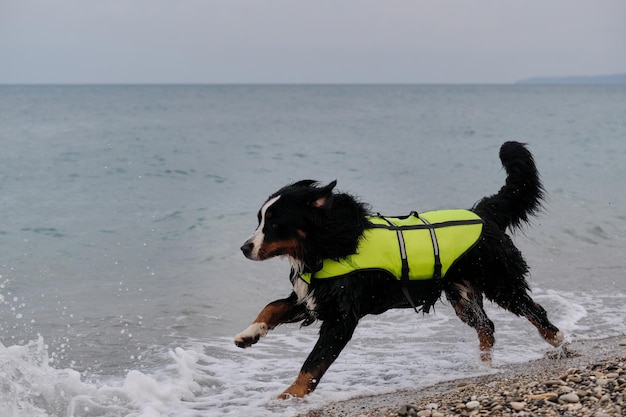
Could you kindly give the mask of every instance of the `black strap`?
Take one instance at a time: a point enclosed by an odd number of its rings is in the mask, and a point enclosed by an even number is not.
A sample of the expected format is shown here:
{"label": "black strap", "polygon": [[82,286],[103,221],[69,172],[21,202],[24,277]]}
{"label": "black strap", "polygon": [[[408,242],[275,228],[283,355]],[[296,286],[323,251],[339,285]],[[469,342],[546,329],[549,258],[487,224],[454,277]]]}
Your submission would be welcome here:
{"label": "black strap", "polygon": [[376,216],[385,221],[388,225],[380,224],[372,224],[371,228],[383,228],[389,230],[396,230],[400,249],[402,264],[401,281],[409,280],[409,273],[408,256],[406,252],[404,237],[402,232],[405,230],[417,230],[424,229],[429,230],[433,249],[434,259],[434,270],[433,279],[442,279],[442,265],[440,257],[440,252],[437,237],[435,230],[437,228],[462,225],[481,224],[482,219],[460,220],[455,220],[432,224],[425,219],[419,216],[418,212],[412,211],[409,215],[404,217],[414,216],[421,220],[424,224],[420,225],[404,226],[398,226],[378,212]]}
{"label": "black strap", "polygon": [[401,264],[402,262],[401,271],[401,281],[409,281],[409,268],[408,259],[404,237],[403,232],[403,228],[399,227],[388,219],[378,213],[379,217],[389,224],[390,227],[389,230],[395,230],[397,235],[398,242],[401,258]]}
{"label": "black strap", "polygon": [[[446,227],[466,225],[481,224],[484,222],[480,219],[470,219],[468,220],[453,220],[431,224],[427,223],[420,225],[414,225],[398,226],[391,223],[389,225],[379,224],[371,224],[367,227],[372,228],[379,228],[391,230],[409,230],[432,229],[442,228]],[[380,215],[376,216],[388,221],[387,219]],[[424,218],[420,217],[419,218],[424,222]]]}
{"label": "black strap", "polygon": [[[408,259],[404,237],[403,232],[404,228],[399,227],[389,220],[382,215],[378,214],[378,218],[379,217],[389,224],[389,229],[396,231],[397,235],[398,241],[401,257],[402,264],[401,273],[401,289],[406,299],[415,312],[419,314],[419,311],[417,307],[411,297],[407,287],[407,283],[409,282],[409,268]],[[410,214],[413,215],[413,212]]]}
{"label": "black strap", "polygon": [[[434,228],[430,227],[429,230],[431,238],[433,248],[434,260],[434,273],[433,278],[437,280],[442,278],[442,267],[438,242],[435,230]],[[426,219],[420,218],[425,224],[425,225],[432,226]]]}
{"label": "black strap", "polygon": [[415,312],[419,314],[419,311],[412,299],[406,285],[406,281],[402,283],[401,288],[404,295],[406,299],[409,303],[409,305],[413,308]]}
{"label": "black strap", "polygon": [[[417,212],[412,211],[409,216],[404,217],[414,216],[421,220],[424,224],[411,226],[398,226],[379,213],[376,215],[389,225],[376,224],[370,225],[375,228],[384,228],[390,230],[395,230],[397,234],[402,263],[401,278],[401,289],[406,299],[415,312],[420,313],[411,297],[407,287],[409,279],[409,271],[408,258],[403,233],[404,230],[414,230],[425,229],[429,230],[433,249],[434,259],[434,270],[433,279],[438,280],[442,278],[442,266],[438,242],[435,229],[439,227],[446,227],[456,225],[464,225],[482,223],[482,220],[467,220],[449,221],[433,225],[423,218],[421,218]],[[430,307],[422,308],[427,314]]]}

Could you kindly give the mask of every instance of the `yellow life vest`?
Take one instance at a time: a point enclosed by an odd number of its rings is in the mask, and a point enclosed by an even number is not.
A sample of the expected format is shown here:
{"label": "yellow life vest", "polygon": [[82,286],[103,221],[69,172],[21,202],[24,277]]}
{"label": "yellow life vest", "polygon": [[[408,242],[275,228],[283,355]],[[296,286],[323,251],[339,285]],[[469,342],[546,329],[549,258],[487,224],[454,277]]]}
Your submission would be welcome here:
{"label": "yellow life vest", "polygon": [[444,277],[451,265],[476,244],[482,233],[483,223],[479,216],[469,210],[438,210],[419,214],[413,211],[409,216],[397,217],[372,216],[367,218],[371,226],[365,230],[357,249],[356,253],[340,259],[324,259],[314,272],[299,274],[300,278],[310,284],[312,279],[320,279],[335,278],[359,271],[380,271],[385,272],[400,280],[425,280]]}

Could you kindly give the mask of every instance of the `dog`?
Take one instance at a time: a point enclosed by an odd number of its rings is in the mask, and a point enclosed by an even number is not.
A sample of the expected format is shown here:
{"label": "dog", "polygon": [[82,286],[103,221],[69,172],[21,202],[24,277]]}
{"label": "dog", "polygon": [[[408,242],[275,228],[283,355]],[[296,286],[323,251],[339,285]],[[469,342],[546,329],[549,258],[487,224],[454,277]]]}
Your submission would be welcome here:
{"label": "dog", "polygon": [[[556,348],[563,342],[563,333],[549,321],[545,309],[532,299],[526,278],[529,268],[520,251],[516,248],[507,232],[520,228],[541,209],[544,191],[533,157],[525,144],[511,141],[501,145],[499,156],[507,175],[505,185],[495,194],[481,199],[469,211],[458,211],[468,219],[444,221],[434,224],[416,213],[401,218],[389,218],[371,213],[368,206],[350,194],[335,192],[336,180],[324,186],[313,180],[304,180],[285,186],[269,197],[257,214],[258,227],[240,249],[247,258],[259,261],[279,256],[288,258],[292,266],[290,277],[293,290],[288,297],[271,302],[258,315],[250,326],[234,337],[236,346],[247,349],[279,324],[301,322],[304,326],[321,320],[318,341],[303,365],[295,381],[278,398],[302,397],[315,390],[324,374],[351,338],[360,319],[369,314],[380,314],[392,308],[421,308],[426,312],[444,293],[459,318],[477,331],[481,360],[489,364],[494,343],[494,325],[483,310],[483,296],[514,314],[528,319],[537,329],[544,340]],[[402,273],[394,274],[389,266],[366,265],[350,271],[341,270],[338,276],[317,278],[322,271],[360,262],[354,260],[365,241],[374,240],[371,233],[380,227],[395,231],[398,240],[365,250],[372,256],[365,256],[367,263],[387,246],[404,248]],[[445,226],[469,227],[466,222],[473,223],[473,236],[453,261],[439,260],[437,234],[444,233]],[[406,258],[435,260],[435,265],[430,267],[430,277],[407,280],[407,273],[413,266],[408,264]],[[430,249],[414,252],[402,241],[413,230],[422,230],[433,238],[431,243],[421,245]],[[401,226],[410,218],[416,218],[417,225]],[[458,233],[451,239],[456,242],[461,237]]]}

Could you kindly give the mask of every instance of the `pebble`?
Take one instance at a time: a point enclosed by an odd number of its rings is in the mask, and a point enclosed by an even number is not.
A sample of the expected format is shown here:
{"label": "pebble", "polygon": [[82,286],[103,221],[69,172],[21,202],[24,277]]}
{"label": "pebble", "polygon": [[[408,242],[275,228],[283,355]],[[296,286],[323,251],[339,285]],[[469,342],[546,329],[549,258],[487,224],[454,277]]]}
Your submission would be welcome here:
{"label": "pebble", "polygon": [[574,388],[573,388],[569,386],[563,386],[559,388],[558,391],[559,394],[565,394],[570,393],[574,391]]}
{"label": "pebble", "polygon": [[387,414],[386,417],[416,416],[421,417],[442,417],[467,416],[471,417],[490,416],[514,417],[519,416],[541,416],[551,417],[566,416],[589,417],[616,417],[626,415],[626,356],[595,363],[579,368],[571,368],[558,375],[545,373],[524,375],[509,379],[499,380],[485,384],[459,383],[454,391],[421,399],[415,403],[401,407],[396,413]]}
{"label": "pebble", "polygon": [[577,394],[573,393],[567,393],[569,394],[564,394],[559,397],[559,400],[568,403],[578,403],[580,400],[579,396]]}
{"label": "pebble", "polygon": [[526,407],[526,403],[524,402],[520,402],[512,401],[510,404],[511,408],[517,411],[521,411],[522,410]]}
{"label": "pebble", "polygon": [[470,410],[476,409],[480,407],[480,403],[477,401],[473,400],[466,403],[466,408]]}
{"label": "pebble", "polygon": [[563,386],[568,384],[564,381],[560,380],[549,380],[543,383],[547,386]]}
{"label": "pebble", "polygon": [[577,383],[582,381],[582,377],[579,375],[570,375],[569,377],[568,375],[567,381],[571,381]]}

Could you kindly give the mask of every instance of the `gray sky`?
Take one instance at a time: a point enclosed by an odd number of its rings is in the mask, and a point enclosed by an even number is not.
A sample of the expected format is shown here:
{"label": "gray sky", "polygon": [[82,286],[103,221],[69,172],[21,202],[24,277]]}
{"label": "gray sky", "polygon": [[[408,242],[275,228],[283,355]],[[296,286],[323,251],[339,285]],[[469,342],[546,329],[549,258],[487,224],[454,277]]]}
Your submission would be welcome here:
{"label": "gray sky", "polygon": [[508,83],[525,77],[626,73],[626,0],[457,0],[171,0],[0,0],[0,83]]}

